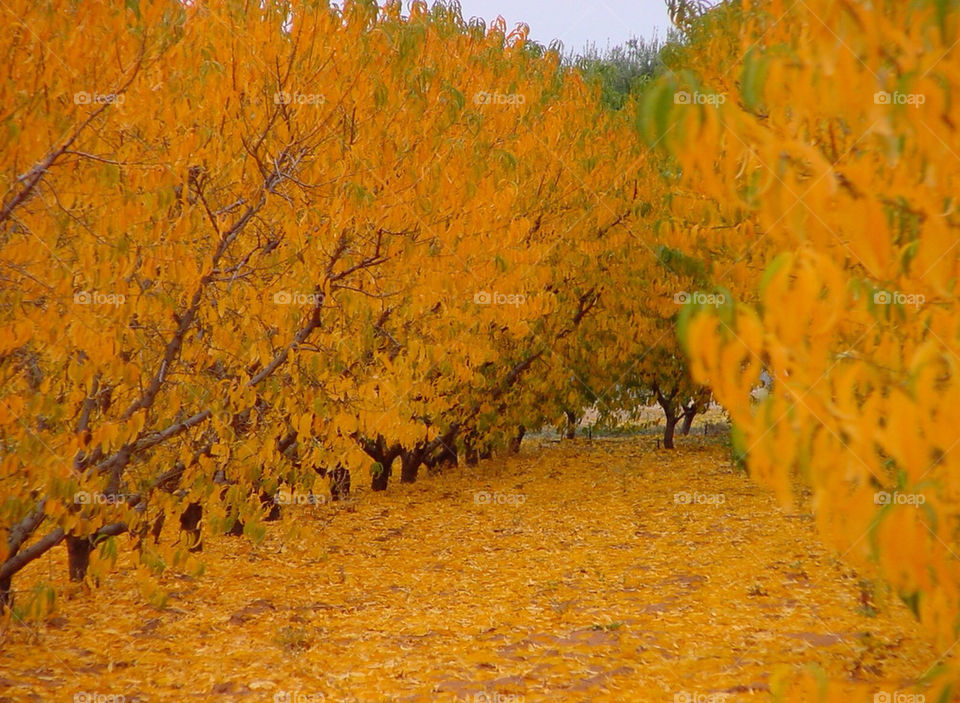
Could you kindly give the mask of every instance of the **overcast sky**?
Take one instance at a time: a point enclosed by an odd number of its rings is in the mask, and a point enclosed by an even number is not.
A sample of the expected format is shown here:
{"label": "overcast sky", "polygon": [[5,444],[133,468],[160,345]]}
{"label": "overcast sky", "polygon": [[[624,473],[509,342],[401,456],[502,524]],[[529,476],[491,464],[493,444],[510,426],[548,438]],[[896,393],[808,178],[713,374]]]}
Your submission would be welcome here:
{"label": "overcast sky", "polygon": [[589,42],[595,43],[599,49],[623,43],[633,35],[651,39],[655,31],[662,40],[670,25],[664,0],[460,0],[463,18],[482,17],[488,24],[500,14],[505,18],[509,32],[519,21],[530,25],[530,38],[546,45],[558,37],[564,43],[564,53],[579,52]]}

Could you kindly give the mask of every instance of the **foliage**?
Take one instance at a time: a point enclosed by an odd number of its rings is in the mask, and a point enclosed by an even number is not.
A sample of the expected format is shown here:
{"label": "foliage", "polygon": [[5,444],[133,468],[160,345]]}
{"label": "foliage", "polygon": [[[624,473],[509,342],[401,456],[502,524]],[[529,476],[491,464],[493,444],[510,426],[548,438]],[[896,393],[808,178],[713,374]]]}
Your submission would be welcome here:
{"label": "foliage", "polygon": [[[945,696],[960,676],[951,647],[960,633],[960,573],[957,560],[960,513],[956,442],[958,324],[956,232],[957,129],[948,114],[958,88],[956,3],[785,3],[773,1],[718,9],[734,48],[719,38],[690,46],[686,58],[699,89],[727,96],[720,104],[674,105],[668,80],[645,110],[665,120],[647,119],[647,135],[657,134],[657,124],[675,127],[658,132],[681,170],[685,190],[699,195],[701,206],[674,205],[674,222],[689,251],[721,263],[719,284],[728,285],[739,302],[728,309],[703,308],[692,315],[683,333],[695,378],[709,385],[730,413],[751,474],[773,488],[786,505],[792,500],[795,477],[811,486],[818,525],[829,543],[862,568],[876,569],[913,608],[948,661],[938,683]],[[757,402],[750,397],[761,369],[767,368],[774,379],[770,394]]]}
{"label": "foliage", "polygon": [[[646,183],[647,148],[633,138],[629,118],[607,112],[577,71],[564,68],[556,51],[531,51],[525,30],[466,23],[455,5],[415,5],[402,17],[398,3],[347,2],[343,7],[272,2],[253,8],[226,0],[199,3],[162,2],[123,7],[95,1],[57,11],[51,3],[18,3],[11,11],[24,21],[1,40],[4,52],[32,58],[7,64],[0,170],[7,190],[0,213],[0,267],[3,271],[0,428],[3,492],[0,521],[0,597],[22,567],[66,539],[80,579],[91,544],[130,531],[143,562],[159,574],[169,567],[199,569],[187,552],[197,539],[154,545],[147,532],[183,518],[186,506],[203,506],[203,531],[236,530],[257,541],[264,536],[264,503],[279,491],[320,492],[317,470],[340,464],[385,484],[398,457],[405,482],[446,457],[507,447],[523,423],[533,427],[585,402],[582,388],[571,389],[570,365],[619,329],[617,291],[633,274],[628,250],[657,190]],[[111,559],[92,559],[92,577],[110,569]],[[100,61],[103,46],[111,46],[112,61]],[[81,37],[75,26],[97,27]]]}
{"label": "foliage", "polygon": [[[385,490],[398,460],[401,479],[517,449],[525,430],[569,423],[596,408],[603,424],[655,401],[662,407],[668,447],[677,421],[720,401],[732,419],[730,451],[787,506],[807,500],[828,543],[865,574],[858,613],[878,617],[878,595],[891,588],[926,628],[946,663],[933,673],[944,700],[960,683],[953,646],[960,634],[960,487],[955,432],[960,396],[956,190],[960,142],[951,107],[960,88],[959,13],[955,2],[669,2],[679,33],[664,44],[637,41],[573,61],[528,40],[526,27],[464,20],[457,4],[387,3],[193,2],[13,2],[4,9],[19,20],[0,39],[5,61],[0,89],[0,532],[0,606],[6,606],[12,577],[66,541],[71,578],[91,584],[126,563],[141,597],[161,608],[169,596],[155,585],[172,574],[201,577],[198,534],[245,534],[249,550],[270,539],[267,514],[279,494],[319,495],[334,466]],[[782,698],[848,695],[835,667],[774,674],[770,690]],[[323,639],[294,622],[272,639],[277,651],[299,656]],[[41,623],[56,603],[48,578],[12,612]],[[598,638],[630,629],[629,619],[589,612],[578,625]],[[756,579],[746,595],[767,598],[774,586]],[[755,392],[765,373],[774,380],[767,393]],[[177,521],[190,538],[169,539]]]}
{"label": "foliage", "polygon": [[638,91],[664,69],[660,54],[666,45],[655,37],[649,41],[641,37],[629,39],[625,44],[607,48],[601,52],[594,44],[589,45],[582,53],[568,59],[569,63],[577,68],[588,82],[599,84],[603,103],[614,109],[620,109],[625,103],[629,95]]}

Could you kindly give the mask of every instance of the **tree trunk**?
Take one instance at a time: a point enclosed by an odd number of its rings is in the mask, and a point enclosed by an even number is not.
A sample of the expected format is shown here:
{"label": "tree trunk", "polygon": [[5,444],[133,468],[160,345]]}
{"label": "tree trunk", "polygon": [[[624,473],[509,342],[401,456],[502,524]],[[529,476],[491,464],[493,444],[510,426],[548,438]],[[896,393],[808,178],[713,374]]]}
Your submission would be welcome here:
{"label": "tree trunk", "polygon": [[666,421],[663,440],[663,446],[667,449],[673,449],[674,445],[673,441],[675,432],[675,428],[680,416],[676,411],[675,406],[676,389],[668,395],[664,395],[658,385],[654,385],[653,389],[658,403],[664,412]]}
{"label": "tree trunk", "polygon": [[401,483],[412,483],[416,481],[420,465],[422,462],[422,451],[419,447],[411,451],[404,451],[401,455],[401,475],[400,479]]}
{"label": "tree trunk", "polygon": [[475,438],[471,435],[469,435],[463,439],[465,463],[469,466],[476,466],[479,462],[480,456],[475,444]]}
{"label": "tree trunk", "polygon": [[458,465],[458,458],[455,450],[448,443],[444,442],[437,453],[431,457],[425,457],[423,461],[424,465],[428,467],[432,473],[439,473],[445,468],[454,467]]}
{"label": "tree trunk", "polygon": [[675,415],[669,412],[666,416],[666,422],[664,432],[663,443],[664,449],[674,449],[674,443],[673,441],[677,422],[679,418]]}
{"label": "tree trunk", "polygon": [[203,513],[201,504],[197,502],[193,502],[188,505],[181,514],[179,519],[182,532],[187,532],[188,540],[188,550],[191,552],[197,552],[202,551],[201,529],[199,525]]}
{"label": "tree trunk", "polygon": [[150,530],[150,533],[153,538],[154,544],[158,545],[165,521],[165,512],[160,512]]}
{"label": "tree trunk", "polygon": [[0,614],[12,606],[11,577],[0,579]]}
{"label": "tree trunk", "polygon": [[372,471],[371,489],[374,491],[386,491],[392,470],[392,460],[389,465],[379,461],[375,465],[379,470]]}
{"label": "tree trunk", "polygon": [[383,491],[387,489],[389,479],[392,474],[392,465],[396,457],[400,455],[401,449],[399,445],[395,444],[388,448],[385,438],[379,434],[375,441],[364,438],[356,438],[364,451],[369,456],[379,465],[380,469],[375,466],[371,476],[371,489],[375,491]]}
{"label": "tree trunk", "polygon": [[[268,522],[279,520],[282,513],[279,505],[275,497],[264,491],[261,491],[260,496],[261,506],[268,512],[263,519]],[[349,473],[347,476],[347,493],[349,493]]]}
{"label": "tree trunk", "polygon": [[513,454],[519,453],[526,430],[525,425],[519,425],[516,433],[510,440],[508,446],[508,451]]}
{"label": "tree trunk", "polygon": [[445,445],[441,453],[439,461],[437,463],[438,468],[450,468],[458,465],[458,457],[455,449]]}
{"label": "tree trunk", "polygon": [[69,580],[77,582],[82,582],[86,575],[89,564],[90,554],[92,550],[92,545],[89,537],[76,537],[67,535],[66,539],[66,543],[68,554],[68,564]]}
{"label": "tree trunk", "polygon": [[684,436],[688,436],[690,432],[693,421],[697,413],[697,407],[695,403],[690,404],[684,408],[682,417],[683,419],[680,429],[680,434]]}
{"label": "tree trunk", "polygon": [[341,464],[338,464],[335,469],[331,472],[331,480],[330,485],[331,499],[334,501],[344,500],[349,498],[351,486],[351,479],[349,470]]}
{"label": "tree trunk", "polygon": [[488,445],[484,445],[481,449],[470,443],[465,444],[465,455],[467,466],[477,466],[481,460],[487,460],[492,458],[492,448]]}
{"label": "tree trunk", "polygon": [[565,413],[567,420],[567,425],[564,437],[571,440],[575,438],[576,429],[578,420],[577,415],[572,411],[566,410]]}

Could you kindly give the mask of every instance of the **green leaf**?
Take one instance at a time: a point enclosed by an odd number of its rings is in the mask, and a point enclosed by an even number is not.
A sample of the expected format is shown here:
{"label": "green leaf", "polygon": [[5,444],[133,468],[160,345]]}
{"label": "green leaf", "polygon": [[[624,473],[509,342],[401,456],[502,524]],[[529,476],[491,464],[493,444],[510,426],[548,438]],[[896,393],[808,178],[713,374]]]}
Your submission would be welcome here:
{"label": "green leaf", "polygon": [[920,590],[916,590],[910,593],[899,592],[900,599],[904,602],[917,618],[919,619],[919,609],[921,594]]}
{"label": "green leaf", "polygon": [[670,81],[662,81],[653,86],[643,97],[637,120],[637,129],[649,144],[662,144],[667,133],[673,126],[672,113],[674,106],[675,85]]}
{"label": "green leaf", "polygon": [[466,103],[465,97],[462,92],[451,86],[449,86],[448,92],[453,96],[455,104],[457,105],[458,109],[462,109],[465,107]]}
{"label": "green leaf", "polygon": [[515,170],[517,163],[516,157],[509,151],[502,149],[496,149],[493,153],[501,162],[505,166],[510,170]]}
{"label": "green leaf", "polygon": [[377,109],[382,109],[389,101],[389,91],[384,83],[378,82],[374,89],[374,101]]}
{"label": "green leaf", "polygon": [[741,77],[741,93],[746,107],[751,110],[755,110],[762,100],[765,83],[769,68],[768,59],[759,55],[756,51],[750,50],[745,57]]}
{"label": "green leaf", "polygon": [[759,288],[761,298],[766,288],[774,277],[783,267],[792,265],[793,259],[793,252],[780,252],[766,268],[761,278]]}
{"label": "green leaf", "polygon": [[680,306],[676,327],[678,339],[682,348],[689,354],[691,351],[687,346],[687,337],[690,322],[696,313],[701,312],[694,306],[689,304]]}
{"label": "green leaf", "polygon": [[119,167],[115,164],[106,164],[103,169],[105,185],[110,186],[115,186],[119,181],[120,174]]}

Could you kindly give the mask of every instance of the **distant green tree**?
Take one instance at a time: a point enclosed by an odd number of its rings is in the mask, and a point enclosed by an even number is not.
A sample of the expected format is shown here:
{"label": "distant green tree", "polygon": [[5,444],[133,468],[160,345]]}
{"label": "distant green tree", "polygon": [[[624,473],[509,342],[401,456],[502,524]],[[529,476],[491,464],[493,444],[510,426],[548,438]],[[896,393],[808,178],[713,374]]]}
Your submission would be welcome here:
{"label": "distant green tree", "polygon": [[625,44],[615,46],[604,51],[598,50],[595,44],[589,44],[583,53],[567,58],[568,63],[582,74],[588,82],[600,83],[604,103],[614,109],[620,109],[630,94],[639,90],[649,81],[665,69],[661,56],[663,49],[674,40],[671,33],[665,43],[656,37],[649,40],[641,38],[631,38]]}

